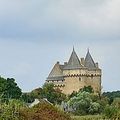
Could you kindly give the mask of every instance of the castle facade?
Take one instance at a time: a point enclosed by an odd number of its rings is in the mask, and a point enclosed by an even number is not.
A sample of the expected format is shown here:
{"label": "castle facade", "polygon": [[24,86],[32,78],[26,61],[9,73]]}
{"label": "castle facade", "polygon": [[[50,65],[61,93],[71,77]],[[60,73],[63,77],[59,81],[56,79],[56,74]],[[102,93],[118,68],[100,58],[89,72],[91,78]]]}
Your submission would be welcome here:
{"label": "castle facade", "polygon": [[46,82],[49,83],[53,83],[55,88],[59,88],[63,93],[67,95],[72,93],[74,91],[78,91],[85,86],[91,86],[93,89],[95,93],[101,93],[101,70],[98,65],[98,63],[95,63],[89,51],[90,50],[88,50],[85,58],[83,58],[79,59],[73,47],[73,50],[68,62],[65,62],[64,65],[62,65],[58,62],[55,64],[48,77],[47,78]]}

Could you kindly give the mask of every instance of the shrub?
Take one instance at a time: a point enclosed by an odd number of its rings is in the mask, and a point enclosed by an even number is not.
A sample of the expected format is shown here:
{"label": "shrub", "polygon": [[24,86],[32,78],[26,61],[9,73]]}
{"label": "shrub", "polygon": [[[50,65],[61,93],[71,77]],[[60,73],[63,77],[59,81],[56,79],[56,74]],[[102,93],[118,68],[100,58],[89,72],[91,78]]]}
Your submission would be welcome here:
{"label": "shrub", "polygon": [[33,107],[34,108],[24,109],[25,110],[21,111],[20,115],[22,119],[23,118],[25,120],[71,120],[70,116],[66,113],[64,113],[64,112],[57,109],[57,108],[50,104],[43,101],[41,101],[41,102]]}
{"label": "shrub", "polygon": [[93,102],[90,104],[89,111],[90,114],[95,114],[100,112],[100,107],[101,107],[99,103]]}
{"label": "shrub", "polygon": [[7,102],[9,103],[1,103],[0,106],[0,120],[23,120],[19,118],[19,114],[21,109],[25,108],[25,107],[24,103],[18,100],[12,99]]}
{"label": "shrub", "polygon": [[104,114],[103,112],[104,116],[102,117],[106,118],[110,119],[108,118],[113,119],[118,119],[119,115],[119,111],[117,107],[116,109],[116,107],[107,105],[104,110]]}

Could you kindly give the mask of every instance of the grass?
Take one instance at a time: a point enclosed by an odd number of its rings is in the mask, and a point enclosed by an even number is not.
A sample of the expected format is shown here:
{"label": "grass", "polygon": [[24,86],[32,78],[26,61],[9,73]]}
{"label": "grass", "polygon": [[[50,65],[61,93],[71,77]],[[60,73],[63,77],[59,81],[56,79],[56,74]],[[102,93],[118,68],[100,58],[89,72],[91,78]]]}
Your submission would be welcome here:
{"label": "grass", "polygon": [[72,119],[75,120],[103,120],[102,116],[100,115],[87,115],[85,116],[72,116]]}

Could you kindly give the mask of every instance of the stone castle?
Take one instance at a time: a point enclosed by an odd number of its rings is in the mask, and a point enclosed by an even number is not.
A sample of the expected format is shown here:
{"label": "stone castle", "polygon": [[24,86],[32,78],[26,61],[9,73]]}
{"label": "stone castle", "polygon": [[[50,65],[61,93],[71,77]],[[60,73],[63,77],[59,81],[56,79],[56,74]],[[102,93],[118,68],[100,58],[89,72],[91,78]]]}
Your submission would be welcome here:
{"label": "stone castle", "polygon": [[55,64],[48,77],[47,78],[46,82],[49,83],[53,83],[55,88],[59,88],[63,93],[67,95],[72,93],[74,91],[78,91],[85,86],[91,86],[93,89],[95,94],[96,93],[101,93],[101,70],[98,65],[98,63],[95,63],[88,49],[85,59],[83,58],[79,59],[73,47],[73,50],[68,62],[64,62],[64,65],[62,65],[58,62]]}

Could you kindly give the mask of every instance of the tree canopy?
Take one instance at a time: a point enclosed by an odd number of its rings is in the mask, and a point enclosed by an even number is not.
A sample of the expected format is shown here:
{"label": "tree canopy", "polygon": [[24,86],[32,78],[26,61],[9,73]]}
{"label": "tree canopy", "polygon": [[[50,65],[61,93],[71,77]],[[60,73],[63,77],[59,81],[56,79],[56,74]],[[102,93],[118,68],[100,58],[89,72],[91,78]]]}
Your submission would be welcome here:
{"label": "tree canopy", "polygon": [[19,99],[22,93],[20,88],[18,87],[16,81],[15,83],[15,79],[11,78],[7,78],[7,79],[0,77],[0,98],[5,100],[12,99]]}
{"label": "tree canopy", "polygon": [[104,96],[108,97],[110,101],[108,102],[111,104],[115,98],[120,98],[120,91],[114,91],[112,92],[104,92],[103,95]]}
{"label": "tree canopy", "polygon": [[42,89],[40,93],[40,94],[42,98],[47,98],[47,100],[54,104],[57,104],[55,103],[60,104],[61,104],[62,101],[66,99],[66,96],[62,93],[61,92],[59,89],[55,89],[54,86],[54,84],[50,83],[52,84],[49,83],[50,84],[45,83],[47,84],[44,84]]}

